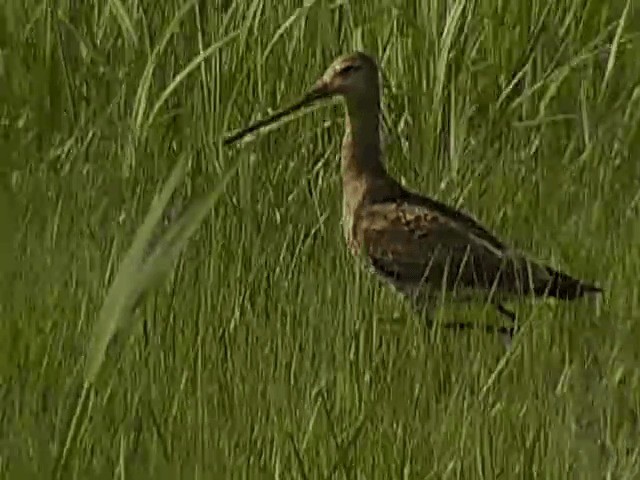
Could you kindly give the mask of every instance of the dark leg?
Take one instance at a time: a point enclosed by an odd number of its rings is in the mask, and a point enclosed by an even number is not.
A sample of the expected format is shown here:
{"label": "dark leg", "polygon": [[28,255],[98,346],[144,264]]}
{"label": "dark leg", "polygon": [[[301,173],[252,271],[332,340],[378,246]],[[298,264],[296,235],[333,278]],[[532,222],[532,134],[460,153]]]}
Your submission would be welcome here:
{"label": "dark leg", "polygon": [[502,305],[503,304],[497,303],[496,307],[499,313],[503,314],[511,320],[511,322],[516,323],[516,317],[515,313],[509,310]]}
{"label": "dark leg", "polygon": [[[442,327],[460,332],[461,331],[467,331],[473,329],[480,329],[489,334],[499,334],[507,347],[510,343],[515,331],[515,327],[508,327],[489,325],[482,325],[472,322],[452,322],[448,323],[442,323]],[[432,327],[433,323],[430,319],[426,305],[418,303],[413,298],[413,307],[425,321],[428,327]],[[516,317],[514,313],[508,310],[499,303],[497,306],[499,312],[507,316],[515,323]]]}
{"label": "dark leg", "polygon": [[456,322],[443,324],[443,327],[458,331],[482,328],[486,333],[493,334],[499,334],[506,348],[509,349],[516,329],[516,317],[515,313],[507,309],[501,304],[497,304],[496,307],[498,312],[509,318],[513,325],[509,327],[486,325],[479,325],[474,323]]}
{"label": "dark leg", "polygon": [[513,326],[509,328],[505,328],[506,332],[501,333],[502,340],[506,348],[509,349],[514,335],[515,334],[517,321],[515,313],[505,308],[502,304],[498,303],[496,306],[498,312],[507,317],[512,322]]}
{"label": "dark leg", "polygon": [[514,332],[514,327],[508,327],[489,325],[479,325],[474,323],[466,322],[453,322],[451,323],[446,323],[441,325],[445,328],[451,329],[459,331],[475,329],[481,329],[488,333],[493,334],[498,333],[504,335],[512,336]]}

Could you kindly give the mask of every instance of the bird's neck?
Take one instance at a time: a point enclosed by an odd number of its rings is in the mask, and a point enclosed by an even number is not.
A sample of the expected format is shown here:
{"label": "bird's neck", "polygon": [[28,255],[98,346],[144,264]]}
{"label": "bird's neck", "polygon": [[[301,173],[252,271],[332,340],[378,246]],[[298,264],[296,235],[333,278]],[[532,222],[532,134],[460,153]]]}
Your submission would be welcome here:
{"label": "bird's neck", "polygon": [[387,176],[382,160],[382,154],[380,142],[380,108],[378,98],[367,101],[360,101],[347,98],[345,127],[346,127],[342,148],[342,175],[344,181],[363,181]]}
{"label": "bird's neck", "polygon": [[346,127],[342,148],[343,216],[344,235],[350,246],[353,239],[353,223],[357,209],[363,203],[379,194],[396,187],[397,183],[390,178],[383,164],[380,140],[380,115],[379,100],[358,103],[347,98]]}

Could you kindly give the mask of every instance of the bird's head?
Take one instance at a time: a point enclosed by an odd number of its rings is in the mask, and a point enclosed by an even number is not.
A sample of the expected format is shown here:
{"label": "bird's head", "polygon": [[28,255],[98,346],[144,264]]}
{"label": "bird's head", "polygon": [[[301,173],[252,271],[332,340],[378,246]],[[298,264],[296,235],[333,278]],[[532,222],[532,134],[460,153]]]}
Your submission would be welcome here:
{"label": "bird's head", "polygon": [[352,100],[357,101],[372,102],[378,98],[379,92],[378,68],[375,60],[370,56],[361,52],[356,52],[338,58],[334,61],[307,94],[306,98],[314,100],[338,95],[344,97],[348,103]]}
{"label": "bird's head", "polygon": [[370,56],[361,52],[355,52],[336,59],[308,92],[297,102],[265,119],[259,121],[225,138],[224,145],[230,145],[252,132],[269,125],[282,118],[318,100],[341,95],[346,101],[348,109],[354,116],[361,112],[368,111],[372,108],[379,107],[379,89],[378,68],[375,60]]}

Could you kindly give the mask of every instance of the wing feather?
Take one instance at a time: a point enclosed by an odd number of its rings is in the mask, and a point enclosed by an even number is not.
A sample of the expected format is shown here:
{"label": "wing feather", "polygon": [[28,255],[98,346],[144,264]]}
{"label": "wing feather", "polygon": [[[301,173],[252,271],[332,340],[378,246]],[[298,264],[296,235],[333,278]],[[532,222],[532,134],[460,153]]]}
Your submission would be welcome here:
{"label": "wing feather", "polygon": [[357,211],[354,220],[354,238],[358,247],[364,249],[372,265],[381,273],[397,282],[414,284],[422,282],[451,289],[462,287],[488,290],[492,289],[513,293],[521,293],[526,285],[532,285],[551,278],[546,270],[512,251],[472,218],[451,209],[444,211],[435,204],[431,208],[423,203],[413,203],[400,200],[363,204]]}

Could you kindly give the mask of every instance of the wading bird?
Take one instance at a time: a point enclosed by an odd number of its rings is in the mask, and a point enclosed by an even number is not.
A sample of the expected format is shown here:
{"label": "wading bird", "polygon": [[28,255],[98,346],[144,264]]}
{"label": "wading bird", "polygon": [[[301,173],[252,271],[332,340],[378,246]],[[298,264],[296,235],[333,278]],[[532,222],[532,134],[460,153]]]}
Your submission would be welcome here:
{"label": "wading bird", "polygon": [[[228,146],[252,132],[318,100],[340,95],[346,105],[346,128],[342,145],[341,162],[343,197],[343,226],[346,243],[353,254],[366,260],[370,268],[412,301],[414,307],[426,315],[437,298],[437,292],[442,289],[453,293],[453,297],[465,300],[482,298],[511,320],[511,326],[496,329],[508,343],[514,331],[515,315],[501,304],[506,299],[531,295],[537,297],[549,296],[564,300],[572,300],[591,292],[602,292],[600,288],[532,260],[507,246],[472,217],[443,203],[407,190],[388,174],[383,163],[380,136],[380,95],[379,72],[375,60],[367,54],[358,52],[336,59],[317,82],[299,102],[226,138],[223,143]],[[457,322],[444,325],[460,329],[473,326]]]}

